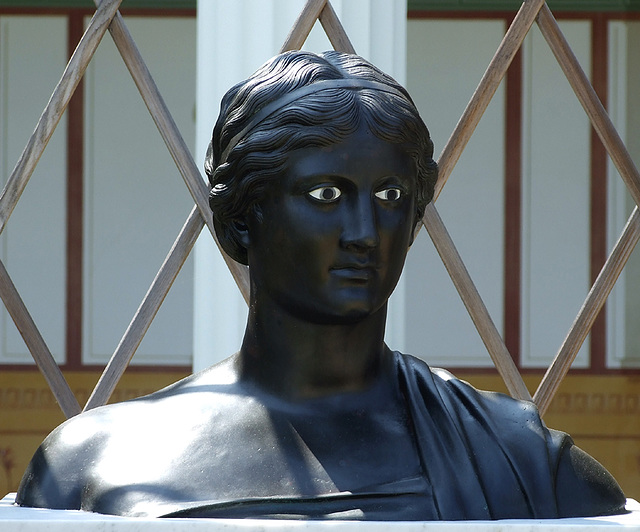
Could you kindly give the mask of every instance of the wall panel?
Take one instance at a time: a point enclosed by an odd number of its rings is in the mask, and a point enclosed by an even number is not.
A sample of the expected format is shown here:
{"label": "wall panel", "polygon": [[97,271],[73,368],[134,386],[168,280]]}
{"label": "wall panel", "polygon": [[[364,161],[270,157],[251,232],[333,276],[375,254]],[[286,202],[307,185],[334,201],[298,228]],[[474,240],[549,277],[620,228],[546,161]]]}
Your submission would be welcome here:
{"label": "wall panel", "polygon": [[[65,246],[66,119],[63,117],[7,225],[0,239],[2,259],[35,322],[57,361],[64,362]],[[65,67],[67,59],[67,18],[55,16],[0,16],[0,164],[3,184],[8,179]],[[32,358],[3,304],[0,313],[0,363],[32,364]]]}
{"label": "wall panel", "polygon": [[[84,363],[105,363],[114,350],[192,207],[193,201],[111,39],[107,36],[101,44],[88,70],[85,82],[85,180],[85,184]],[[127,24],[188,145],[193,146],[195,133],[195,20],[184,18],[130,18]],[[193,267],[190,259],[180,274],[133,360],[133,364],[190,364],[192,352]]]}
{"label": "wall panel", "polygon": [[[523,152],[523,187],[522,362],[522,366],[543,368],[549,365],[565,337],[589,290],[589,194],[590,172],[588,119],[541,34],[535,25],[524,45]],[[590,21],[561,21],[561,28],[586,72],[590,72]],[[585,367],[588,363],[588,347],[586,341],[573,367]]]}
{"label": "wall panel", "polygon": [[[505,93],[501,85],[436,204],[441,215],[497,326],[501,330],[503,321],[504,193],[504,163]],[[417,104],[434,140],[436,157],[441,152],[494,53],[505,31],[503,20],[408,20],[408,89]],[[407,287],[407,310],[406,331],[408,352],[423,357],[431,364],[447,366],[492,366],[492,362],[426,232],[422,230],[410,251],[405,272]],[[454,35],[466,35],[465,39],[455,39]]]}

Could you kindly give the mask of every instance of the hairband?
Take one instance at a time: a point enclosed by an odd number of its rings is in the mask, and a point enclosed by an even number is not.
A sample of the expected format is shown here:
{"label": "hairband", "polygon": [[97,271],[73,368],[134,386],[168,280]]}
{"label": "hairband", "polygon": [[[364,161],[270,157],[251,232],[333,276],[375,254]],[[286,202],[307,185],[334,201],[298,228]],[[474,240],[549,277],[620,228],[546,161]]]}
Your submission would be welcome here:
{"label": "hairband", "polygon": [[349,78],[345,79],[336,79],[319,81],[315,83],[301,87],[290,92],[263,107],[240,132],[234,135],[223,152],[219,164],[225,162],[230,152],[246,135],[251,130],[258,124],[283,107],[296,100],[313,93],[323,90],[339,88],[358,90],[361,89],[371,89],[395,95],[400,97],[406,100],[406,96],[398,90],[394,88],[379,82],[367,80],[362,80],[354,78]]}

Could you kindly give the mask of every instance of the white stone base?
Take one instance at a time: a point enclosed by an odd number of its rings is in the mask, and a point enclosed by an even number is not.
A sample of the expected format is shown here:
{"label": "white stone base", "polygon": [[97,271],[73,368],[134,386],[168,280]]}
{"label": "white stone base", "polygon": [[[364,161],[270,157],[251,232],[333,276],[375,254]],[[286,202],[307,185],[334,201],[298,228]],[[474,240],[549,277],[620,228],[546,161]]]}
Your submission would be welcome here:
{"label": "white stone base", "polygon": [[0,501],[0,532],[156,532],[206,531],[211,532],[272,532],[276,531],[349,532],[361,531],[372,532],[385,532],[389,531],[412,532],[424,531],[435,532],[550,532],[558,530],[565,532],[587,530],[591,532],[609,532],[616,527],[640,532],[640,504],[630,498],[627,503],[628,514],[615,516],[546,520],[457,521],[453,522],[375,522],[226,519],[163,519],[118,517],[78,511],[37,509],[19,507],[14,504],[15,494],[10,494]]}

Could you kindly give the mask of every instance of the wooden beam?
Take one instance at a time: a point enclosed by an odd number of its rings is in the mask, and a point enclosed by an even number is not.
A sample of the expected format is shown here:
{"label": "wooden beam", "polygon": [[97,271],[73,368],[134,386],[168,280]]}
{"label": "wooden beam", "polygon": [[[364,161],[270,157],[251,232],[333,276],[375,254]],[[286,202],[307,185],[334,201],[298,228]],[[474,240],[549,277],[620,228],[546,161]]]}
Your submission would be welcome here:
{"label": "wooden beam", "polygon": [[195,205],[188,218],[135,314],[132,320],[87,402],[84,411],[106,404],[140,344],[185,261],[192,249],[204,225],[202,218]]}
{"label": "wooden beam", "polygon": [[566,338],[534,395],[535,400],[542,412],[546,409],[571,365],[617,278],[626,263],[637,240],[637,205],[640,205],[640,174],[592,86],[546,4],[539,13],[538,24],[541,31],[589,118],[595,130],[627,186],[636,204],[636,208],[619,241],[607,260]]}
{"label": "wooden beam", "polygon": [[498,371],[502,377],[511,395],[517,398],[532,401],[531,396],[508,351],[489,313],[449,235],[433,203],[430,203],[425,210],[424,223],[444,264],[488,351]]}
{"label": "wooden beam", "polygon": [[202,216],[246,302],[249,300],[249,277],[248,268],[236,262],[225,253],[218,240],[213,225],[212,215],[208,202],[208,189],[197,166],[150,73],[139,51],[119,12],[114,17],[109,30],[116,45],[169,151]]}
{"label": "wooden beam", "polygon": [[280,49],[280,53],[292,50],[299,50],[303,45],[319,17],[328,0],[308,0],[300,13],[285,41]]}
{"label": "wooden beam", "polygon": [[482,116],[493,97],[509,66],[520,48],[538,13],[545,4],[545,0],[525,0],[506,33],[453,132],[442,152],[438,161],[440,171],[435,193],[434,200],[438,197],[473,133]]}
{"label": "wooden beam", "polygon": [[608,258],[586,299],[564,342],[554,360],[544,376],[534,395],[534,399],[542,415],[546,412],[554,395],[567,373],[581,346],[611,291],[624,266],[640,238],[640,214],[636,206],[624,229],[622,234]]}
{"label": "wooden beam", "polygon": [[50,387],[64,414],[68,418],[80,413],[81,409],[75,397],[34,322],[2,262],[0,260],[0,295],[8,311],[37,365]]}
{"label": "wooden beam", "polygon": [[[506,33],[440,156],[438,162],[440,171],[434,197],[434,202],[438,197],[508,69],[514,59],[545,1],[541,0],[525,0]],[[522,379],[509,352],[506,347],[454,245],[432,202],[428,207],[422,221],[429,233],[455,285],[457,290],[509,391],[515,397],[531,401],[531,396]]]}
{"label": "wooden beam", "polygon": [[621,176],[625,182],[636,204],[640,206],[640,174],[623,142],[596,93],[565,38],[550,10],[546,5],[539,12],[538,23],[541,31],[596,131]]}
{"label": "wooden beam", "polygon": [[[0,232],[3,230],[33,173],[45,149],[86,70],[86,69],[122,0],[103,0],[93,17],[65,69],[30,138],[10,176],[0,196]],[[64,414],[69,417],[79,413],[80,407],[25,306],[3,265],[0,265],[0,294],[8,311],[21,334],[30,352],[48,383]]]}
{"label": "wooden beam", "polygon": [[0,233],[3,230],[51,137],[69,103],[71,98],[84,74],[89,63],[117,10],[122,0],[103,0],[100,4],[75,51],[65,69],[27,144],[11,174],[0,197]]}
{"label": "wooden beam", "polygon": [[356,52],[342,24],[330,3],[328,1],[320,14],[319,19],[323,28],[333,47],[337,51],[351,54],[355,54]]}

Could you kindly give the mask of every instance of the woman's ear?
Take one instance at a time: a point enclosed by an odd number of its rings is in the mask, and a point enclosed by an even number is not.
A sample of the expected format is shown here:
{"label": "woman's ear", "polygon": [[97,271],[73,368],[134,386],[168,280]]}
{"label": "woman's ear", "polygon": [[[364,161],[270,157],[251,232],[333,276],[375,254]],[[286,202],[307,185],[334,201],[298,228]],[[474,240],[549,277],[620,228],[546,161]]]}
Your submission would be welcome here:
{"label": "woman's ear", "polygon": [[249,247],[249,234],[247,225],[245,219],[236,219],[231,222],[230,227],[231,230],[234,234],[235,239],[240,245],[246,249],[250,248]]}
{"label": "woman's ear", "polygon": [[243,224],[241,220],[239,224],[234,221],[222,223],[214,215],[213,222],[216,235],[223,250],[234,260],[242,264],[247,265],[248,232],[245,224]]}

